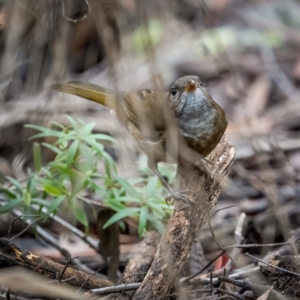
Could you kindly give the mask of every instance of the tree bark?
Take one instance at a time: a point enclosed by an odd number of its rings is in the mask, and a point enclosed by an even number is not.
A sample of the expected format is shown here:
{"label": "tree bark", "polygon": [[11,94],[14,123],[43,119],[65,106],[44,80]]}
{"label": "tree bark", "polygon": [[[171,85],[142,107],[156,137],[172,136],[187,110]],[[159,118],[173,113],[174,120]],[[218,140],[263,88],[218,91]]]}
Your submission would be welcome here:
{"label": "tree bark", "polygon": [[[87,289],[87,290],[95,288],[105,287],[113,285],[111,281],[104,279],[99,278],[96,276],[92,276],[84,271],[70,266],[65,267],[65,266],[50,259],[36,255],[34,253],[27,251],[23,251],[15,245],[6,239],[0,238],[0,268],[11,266],[19,265],[31,270],[37,273],[53,279],[61,279],[62,281],[68,279],[67,283],[78,287],[83,285],[83,289]],[[61,275],[63,271],[63,277]]]}
{"label": "tree bark", "polygon": [[170,293],[171,289],[181,273],[186,264],[193,243],[200,229],[208,219],[217,201],[221,188],[221,183],[223,178],[228,172],[234,158],[235,152],[234,147],[228,144],[223,137],[220,143],[208,157],[213,163],[211,170],[211,178],[201,172],[193,166],[186,168],[179,165],[178,169],[176,182],[179,190],[186,190],[193,191],[195,197],[194,199],[198,205],[193,205],[183,210],[177,211],[178,206],[175,202],[175,208],[169,221],[165,231],[159,244],[151,267],[143,281],[142,284],[135,294],[133,299],[164,299]]}

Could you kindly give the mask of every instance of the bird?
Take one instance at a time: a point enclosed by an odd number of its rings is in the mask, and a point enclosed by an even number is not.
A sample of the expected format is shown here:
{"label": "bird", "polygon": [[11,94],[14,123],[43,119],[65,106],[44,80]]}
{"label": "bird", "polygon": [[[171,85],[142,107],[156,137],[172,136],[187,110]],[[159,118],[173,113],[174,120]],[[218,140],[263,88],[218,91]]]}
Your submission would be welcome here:
{"label": "bird", "polygon": [[78,81],[71,81],[64,83],[56,83],[51,86],[52,89],[84,98],[96,102],[113,110],[119,120],[133,137],[143,152],[147,155],[149,168],[159,177],[171,194],[171,198],[191,204],[197,203],[186,195],[185,191],[174,191],[159,172],[157,166],[159,162],[178,163],[191,163],[210,176],[210,167],[211,162],[207,157],[217,145],[224,134],[228,124],[225,112],[213,99],[206,89],[198,76],[194,75],[188,75],[176,79],[170,86],[169,91],[155,91],[151,89],[143,89],[127,92],[116,92],[94,84]]}

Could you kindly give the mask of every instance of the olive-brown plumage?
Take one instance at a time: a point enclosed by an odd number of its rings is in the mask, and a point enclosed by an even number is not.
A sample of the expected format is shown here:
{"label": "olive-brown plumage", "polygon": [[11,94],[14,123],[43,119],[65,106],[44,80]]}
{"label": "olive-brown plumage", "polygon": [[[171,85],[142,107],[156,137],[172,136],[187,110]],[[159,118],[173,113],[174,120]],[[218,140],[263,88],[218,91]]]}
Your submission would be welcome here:
{"label": "olive-brown plumage", "polygon": [[224,111],[212,98],[203,86],[198,76],[191,75],[182,77],[176,80],[171,86],[169,92],[159,92],[145,89],[137,91],[120,93],[117,95],[113,92],[92,84],[80,82],[73,82],[53,84],[52,88],[56,90],[72,94],[94,101],[111,108],[116,112],[117,117],[135,139],[148,158],[149,167],[157,173],[157,162],[173,162],[177,163],[179,159],[193,163],[197,163],[206,156],[217,146],[225,131],[228,123]]}

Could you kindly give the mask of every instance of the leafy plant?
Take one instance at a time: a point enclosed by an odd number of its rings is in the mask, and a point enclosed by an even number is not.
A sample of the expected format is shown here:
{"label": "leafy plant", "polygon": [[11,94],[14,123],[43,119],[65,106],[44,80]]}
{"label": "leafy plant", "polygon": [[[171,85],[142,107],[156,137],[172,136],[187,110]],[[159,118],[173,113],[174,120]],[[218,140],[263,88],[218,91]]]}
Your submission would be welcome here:
{"label": "leafy plant", "polygon": [[[49,137],[55,137],[57,141],[53,144],[42,142],[33,144],[33,152],[35,172],[28,170],[26,182],[22,183],[10,177],[6,178],[11,186],[4,186],[0,190],[6,200],[0,209],[0,213],[5,213],[17,208],[22,209],[25,214],[38,211],[46,206],[48,212],[56,213],[62,203],[66,201],[70,210],[79,222],[88,230],[88,219],[82,206],[83,202],[90,202],[86,196],[87,190],[97,194],[103,199],[103,205],[117,212],[106,222],[104,228],[127,217],[138,219],[138,231],[141,236],[150,225],[162,233],[164,227],[163,220],[169,216],[170,210],[163,197],[164,189],[157,177],[149,175],[149,171],[146,167],[140,168],[142,175],[148,175],[128,180],[118,176],[115,162],[109,154],[105,151],[104,147],[99,141],[116,142],[113,138],[107,135],[93,133],[94,123],[85,124],[82,120],[76,121],[67,115],[70,125],[66,126],[52,121],[52,128],[35,125],[26,125],[26,127],[40,131],[30,139]],[[55,153],[55,158],[44,167],[42,163],[42,153],[41,146],[48,148]],[[105,174],[98,174],[98,163],[104,164]],[[161,169],[162,173],[171,180],[174,173]]]}

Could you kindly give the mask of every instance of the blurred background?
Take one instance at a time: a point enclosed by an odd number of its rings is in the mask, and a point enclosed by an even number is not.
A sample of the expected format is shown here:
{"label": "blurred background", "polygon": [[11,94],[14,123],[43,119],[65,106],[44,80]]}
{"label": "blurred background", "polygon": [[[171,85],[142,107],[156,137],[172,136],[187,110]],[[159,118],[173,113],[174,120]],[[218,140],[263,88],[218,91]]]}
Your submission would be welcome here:
{"label": "blurred background", "polygon": [[[227,141],[236,147],[236,158],[230,174],[225,180],[217,208],[236,205],[220,212],[211,220],[216,235],[224,245],[234,243],[234,232],[238,218],[243,211],[247,215],[243,225],[243,235],[248,243],[271,243],[287,240],[300,225],[300,207],[299,203],[300,183],[299,173],[300,169],[300,17],[300,3],[295,0],[263,0],[259,1],[215,0],[150,0],[146,1],[126,0],[56,0],[41,1],[26,0],[0,0],[0,179],[3,184],[7,175],[19,180],[27,176],[25,170],[33,165],[32,142],[27,139],[34,133],[32,129],[24,128],[27,123],[48,126],[50,121],[66,122],[65,114],[80,118],[85,122],[95,122],[94,132],[112,135],[118,142],[116,146],[108,146],[107,151],[116,160],[119,173],[128,177],[137,174],[136,159],[145,160],[132,139],[109,112],[101,106],[76,97],[58,93],[50,89],[52,83],[70,80],[82,80],[120,91],[128,91],[143,88],[159,90],[168,90],[171,83],[180,76],[193,74],[199,76],[215,101],[221,105],[226,112],[229,124],[226,134]],[[202,231],[200,240],[206,257],[211,257],[218,248],[206,226]],[[126,254],[121,260],[125,266],[127,255],[133,248],[123,246],[138,242],[137,230],[126,231],[134,240],[121,240],[121,254]],[[5,215],[1,215],[1,232],[4,236],[10,222]],[[53,160],[52,151],[42,151],[44,163]],[[59,253],[39,249],[42,255],[51,252],[50,256],[59,258]],[[256,249],[252,253],[264,255],[270,250]],[[36,252],[41,246],[29,244]],[[91,217],[91,228],[96,221]],[[82,250],[88,257],[88,250]]]}

